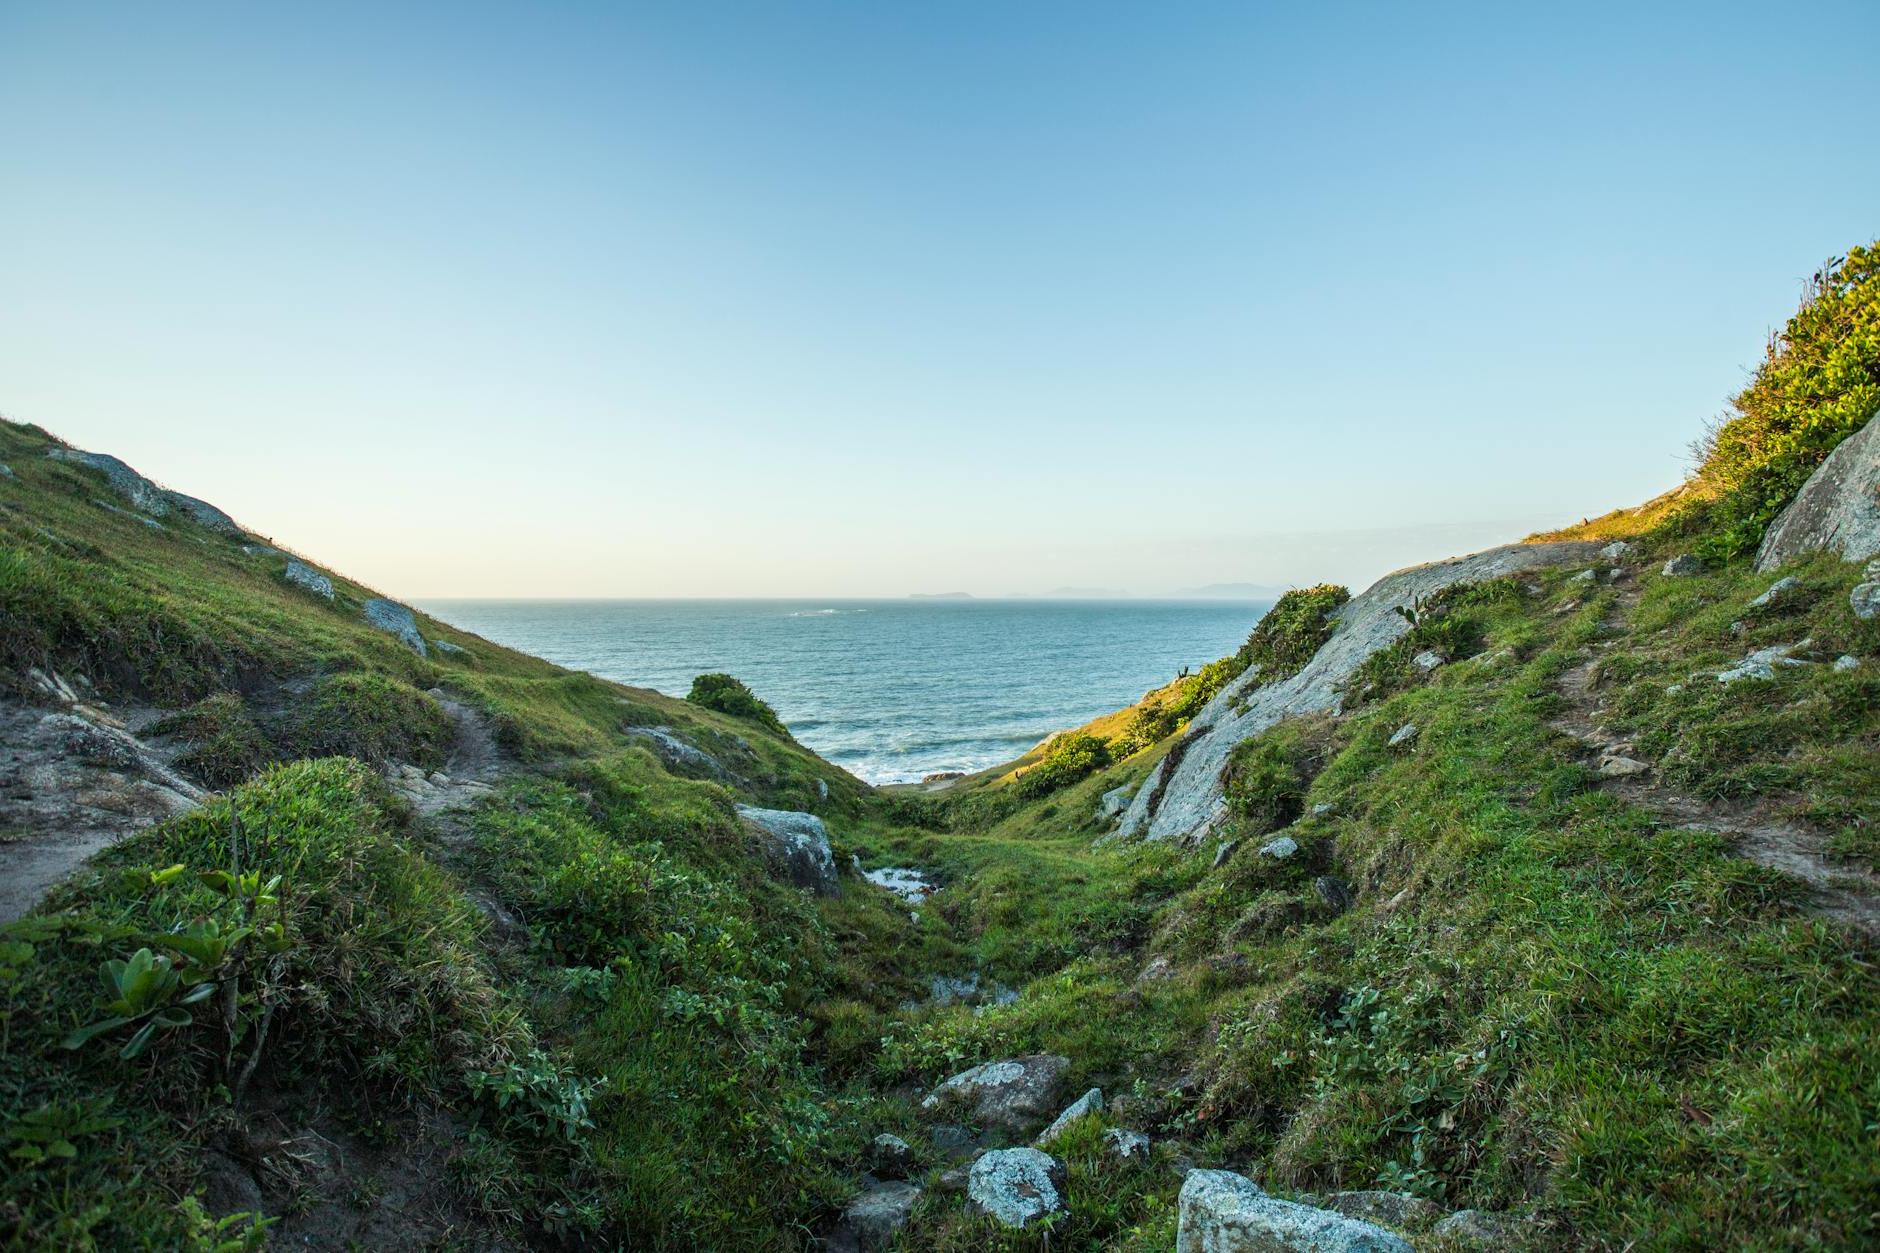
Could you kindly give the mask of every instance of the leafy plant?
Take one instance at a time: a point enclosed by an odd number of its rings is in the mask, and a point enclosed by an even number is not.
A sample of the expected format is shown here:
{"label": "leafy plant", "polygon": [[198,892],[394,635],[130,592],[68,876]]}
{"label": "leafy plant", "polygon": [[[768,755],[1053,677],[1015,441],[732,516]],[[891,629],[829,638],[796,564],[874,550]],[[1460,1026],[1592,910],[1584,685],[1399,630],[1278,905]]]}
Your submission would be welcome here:
{"label": "leafy plant", "polygon": [[787,738],[789,732],[772,708],[754,694],[748,686],[733,676],[722,672],[697,675],[685,699],[690,703],[753,722]]}
{"label": "leafy plant", "polygon": [[1058,736],[1038,763],[1018,775],[1012,786],[1018,794],[1029,799],[1043,796],[1080,780],[1111,764],[1112,757],[1108,743],[1099,737],[1079,731]]}
{"label": "leafy plant", "polygon": [[136,1023],[139,1028],[118,1052],[125,1061],[139,1056],[159,1029],[174,1029],[190,1025],[194,1018],[184,1007],[206,1000],[215,991],[216,983],[204,981],[188,986],[170,958],[146,948],[140,948],[127,959],[110,959],[99,968],[108,1001],[105,1006],[109,1016],[69,1033],[63,1043],[67,1049],[78,1049],[97,1035]]}
{"label": "leafy plant", "polygon": [[110,1097],[95,1097],[68,1102],[48,1103],[18,1116],[6,1127],[6,1138],[15,1145],[7,1155],[29,1169],[51,1161],[76,1158],[78,1152],[75,1142],[86,1136],[119,1127],[124,1120],[106,1114],[111,1104]]}
{"label": "leafy plant", "polygon": [[531,1048],[523,1057],[506,1060],[493,1070],[474,1070],[465,1077],[473,1094],[492,1104],[505,1124],[572,1141],[594,1125],[589,1115],[589,1100],[606,1086],[606,1079],[582,1080],[563,1068],[539,1048]]}

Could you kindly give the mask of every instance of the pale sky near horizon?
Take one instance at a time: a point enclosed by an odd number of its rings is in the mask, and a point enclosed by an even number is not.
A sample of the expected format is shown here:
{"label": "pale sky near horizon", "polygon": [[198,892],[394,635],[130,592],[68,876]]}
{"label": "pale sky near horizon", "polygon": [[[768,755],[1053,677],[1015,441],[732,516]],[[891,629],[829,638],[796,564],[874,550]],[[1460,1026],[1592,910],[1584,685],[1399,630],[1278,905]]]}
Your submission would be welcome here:
{"label": "pale sky near horizon", "polygon": [[1880,42],[1880,4],[1276,5],[1247,4],[73,5],[0,2],[0,412],[128,462],[347,574],[401,597],[998,594],[1085,585],[1159,595],[1214,582],[1350,582],[1648,498],[1681,478],[1689,444],[1742,383],[1818,262],[1880,233],[1880,83],[1863,52]]}

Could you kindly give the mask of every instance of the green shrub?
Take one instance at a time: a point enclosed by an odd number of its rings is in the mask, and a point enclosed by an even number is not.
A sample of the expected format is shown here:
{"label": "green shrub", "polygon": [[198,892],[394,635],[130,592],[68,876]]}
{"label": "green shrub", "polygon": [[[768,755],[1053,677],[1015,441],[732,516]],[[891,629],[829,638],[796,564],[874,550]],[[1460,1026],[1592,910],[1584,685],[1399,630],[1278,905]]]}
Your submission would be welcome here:
{"label": "green shrub", "polygon": [[284,737],[296,756],[345,755],[376,764],[400,760],[431,769],[443,765],[454,737],[454,724],[439,704],[427,694],[400,680],[366,673],[345,673],[320,679],[302,707],[292,716]]}
{"label": "green shrub", "polygon": [[266,764],[277,759],[278,754],[252,718],[239,694],[224,692],[209,697],[157,723],[152,729],[160,735],[181,735],[192,743],[177,756],[175,763],[213,789],[226,788],[246,780]]}
{"label": "green shrub", "polygon": [[1019,775],[1012,785],[1013,790],[1027,799],[1038,798],[1076,782],[1108,766],[1112,759],[1108,743],[1100,737],[1080,732],[1072,732],[1057,737],[1039,762]]}
{"label": "green shrub", "polygon": [[1289,721],[1236,745],[1222,774],[1223,791],[1233,812],[1242,820],[1244,833],[1255,836],[1273,831],[1299,818],[1306,794],[1324,759],[1321,737],[1313,735],[1302,722]]}
{"label": "green shrub", "polygon": [[1732,399],[1734,414],[1709,436],[1697,480],[1717,497],[1683,524],[1700,524],[1708,532],[1704,546],[1716,557],[1729,557],[1755,550],[1770,522],[1835,446],[1871,418],[1880,404],[1880,243],[1854,249],[1825,265],[1812,279],[1802,306],[1770,343],[1767,355],[1749,386]]}
{"label": "green shrub", "polygon": [[788,736],[789,732],[770,706],[755,695],[747,685],[729,674],[712,673],[699,675],[695,678],[686,698],[688,702],[755,723],[780,735]]}
{"label": "green shrub", "polygon": [[1304,667],[1330,636],[1336,625],[1333,615],[1351,598],[1348,590],[1340,585],[1324,584],[1289,591],[1261,618],[1236,656],[1241,671],[1258,664],[1263,684],[1290,676]]}

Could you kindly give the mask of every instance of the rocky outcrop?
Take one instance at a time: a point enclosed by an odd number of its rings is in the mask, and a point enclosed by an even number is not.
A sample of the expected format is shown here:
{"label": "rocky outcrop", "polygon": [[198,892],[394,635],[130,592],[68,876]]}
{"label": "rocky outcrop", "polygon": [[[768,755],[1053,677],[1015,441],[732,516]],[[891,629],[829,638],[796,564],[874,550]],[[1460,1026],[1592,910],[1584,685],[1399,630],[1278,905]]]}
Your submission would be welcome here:
{"label": "rocky outcrop", "polygon": [[897,1234],[906,1224],[922,1190],[911,1182],[877,1182],[863,1190],[845,1209],[841,1219],[825,1246],[832,1253],[878,1253],[891,1247]]}
{"label": "rocky outcrop", "polygon": [[1098,1088],[1091,1088],[1061,1112],[1045,1131],[1041,1133],[1034,1142],[1037,1147],[1046,1147],[1080,1118],[1100,1112],[1104,1107],[1103,1092]]}
{"label": "rocky outcrop", "polygon": [[132,504],[136,510],[153,518],[163,518],[174,512],[182,513],[201,525],[224,534],[239,535],[242,530],[226,513],[202,500],[163,488],[137,472],[120,459],[109,455],[59,447],[46,454],[53,459],[81,465],[101,472],[111,489]]}
{"label": "rocky outcrop", "polygon": [[1864,561],[1880,555],[1880,423],[1870,419],[1859,431],[1843,440],[1827,457],[1767,531],[1756,558],[1756,569],[1765,572],[1810,551],[1832,551],[1849,561]]}
{"label": "rocky outcrop", "polygon": [[1409,630],[1409,623],[1394,610],[1449,586],[1590,560],[1599,546],[1588,541],[1538,544],[1518,544],[1401,571],[1385,577],[1341,608],[1333,635],[1308,664],[1295,675],[1261,687],[1258,672],[1250,671],[1221,691],[1193,721],[1184,752],[1168,754],[1132,799],[1119,827],[1120,834],[1158,840],[1187,838],[1214,821],[1225,809],[1220,776],[1234,746],[1287,718],[1333,710],[1339,704],[1339,688],[1367,658],[1394,643]]}
{"label": "rocky outcrop", "polygon": [[334,587],[329,577],[299,559],[290,557],[287,562],[282,577],[289,583],[330,601],[334,598]]}
{"label": "rocky outcrop", "polygon": [[1681,554],[1672,557],[1664,563],[1660,574],[1667,577],[1690,577],[1702,574],[1704,567],[1702,561],[1694,555]]}
{"label": "rocky outcrop", "polygon": [[383,598],[374,598],[366,601],[362,607],[362,614],[372,625],[393,635],[420,656],[429,656],[426,644],[418,628],[413,611],[402,604]]}
{"label": "rocky outcrop", "polygon": [[1022,1228],[1034,1221],[1064,1210],[1065,1167],[1059,1160],[1035,1148],[1014,1148],[987,1152],[974,1162],[968,1176],[967,1196],[971,1207],[1009,1228]]}
{"label": "rocky outcrop", "polygon": [[1130,785],[1123,785],[1102,794],[1099,800],[1097,812],[1100,819],[1106,820],[1113,819],[1125,811],[1133,793]]}
{"label": "rocky outcrop", "polygon": [[682,738],[671,727],[655,726],[637,726],[626,728],[629,737],[646,740],[666,767],[673,772],[694,777],[724,778],[727,773],[718,759]]}
{"label": "rocky outcrop", "polygon": [[979,1124],[1020,1136],[1052,1115],[1070,1062],[1063,1056],[1046,1054],[985,1063],[948,1078],[923,1100],[923,1108],[932,1110],[955,1106],[965,1107]]}
{"label": "rocky outcrop", "polygon": [[1315,1208],[1271,1197],[1245,1176],[1222,1170],[1192,1170],[1182,1185],[1176,1253],[1281,1253],[1294,1250],[1307,1253],[1411,1253],[1411,1245],[1401,1237],[1371,1223],[1332,1210]]}
{"label": "rocky outcrop", "polygon": [[839,893],[837,872],[826,829],[820,818],[806,812],[774,810],[738,805],[738,816],[766,837],[770,859],[782,877],[796,886],[827,897]]}

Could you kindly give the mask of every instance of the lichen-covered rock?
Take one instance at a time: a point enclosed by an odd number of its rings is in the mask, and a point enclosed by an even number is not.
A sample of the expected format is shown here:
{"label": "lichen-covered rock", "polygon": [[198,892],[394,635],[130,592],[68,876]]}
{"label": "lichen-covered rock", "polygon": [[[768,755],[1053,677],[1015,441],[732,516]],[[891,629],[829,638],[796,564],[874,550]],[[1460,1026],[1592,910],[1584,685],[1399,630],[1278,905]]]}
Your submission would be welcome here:
{"label": "lichen-covered rock", "polygon": [[1035,1148],[1015,1148],[989,1151],[974,1162],[968,1176],[967,1196],[971,1207],[1009,1228],[1022,1228],[1034,1221],[1064,1210],[1065,1167],[1059,1160]]}
{"label": "lichen-covered rock", "polygon": [[841,1219],[825,1246],[834,1253],[877,1253],[891,1247],[897,1234],[906,1224],[921,1194],[920,1187],[904,1181],[878,1182],[865,1189],[845,1209]]}
{"label": "lichen-covered rock", "polygon": [[402,604],[383,598],[374,598],[366,601],[362,608],[363,617],[372,625],[393,635],[420,656],[429,656],[426,644],[418,628],[413,611]]}
{"label": "lichen-covered rock", "polygon": [[120,459],[109,455],[59,447],[48,452],[50,458],[84,466],[101,472],[112,490],[128,501],[138,510],[155,518],[161,518],[176,510],[186,514],[205,527],[227,534],[241,534],[240,529],[226,513],[202,500],[162,488],[130,467]]}
{"label": "lichen-covered rock", "polygon": [[1855,586],[1850,592],[1850,606],[1856,617],[1865,620],[1870,620],[1880,615],[1880,582],[1865,582]]}
{"label": "lichen-covered rock", "polygon": [[1427,673],[1447,664],[1447,659],[1442,653],[1435,650],[1426,650],[1419,653],[1412,659],[1415,666]]}
{"label": "lichen-covered rock", "polygon": [[1128,784],[1103,793],[1099,800],[1097,815],[1102,819],[1111,819],[1122,813],[1129,803],[1134,790]]}
{"label": "lichen-covered rock", "polygon": [[1413,722],[1404,724],[1393,733],[1387,742],[1387,746],[1393,748],[1402,746],[1410,743],[1420,734],[1420,728]]}
{"label": "lichen-covered rock", "polygon": [[667,767],[679,773],[697,776],[724,777],[726,772],[720,760],[682,738],[669,727],[653,726],[628,727],[627,734],[631,737],[648,741],[656,754]]}
{"label": "lichen-covered rock", "polygon": [[1680,554],[1667,560],[1662,569],[1662,574],[1669,577],[1691,577],[1702,573],[1704,568],[1701,560],[1694,555]]}
{"label": "lichen-covered rock", "polygon": [[335,594],[332,582],[327,576],[297,558],[289,557],[282,576],[288,582],[324,599],[332,600]]}
{"label": "lichen-covered rock", "polygon": [[1793,576],[1785,576],[1777,581],[1749,603],[1751,608],[1767,607],[1800,586],[1800,580]]}
{"label": "lichen-covered rock", "polygon": [[456,657],[469,656],[468,650],[448,640],[439,638],[430,641],[431,646],[441,654]]}
{"label": "lichen-covered rock", "polygon": [[1093,1087],[1064,1109],[1043,1133],[1035,1139],[1034,1144],[1045,1148],[1078,1119],[1101,1111],[1105,1107],[1102,1089]]}
{"label": "lichen-covered rock", "polygon": [[884,1133],[875,1137],[871,1144],[869,1155],[870,1170],[881,1177],[890,1179],[905,1178],[913,1162],[913,1152],[911,1146],[898,1136]]}
{"label": "lichen-covered rock", "polygon": [[1859,668],[1860,663],[1858,658],[1850,654],[1843,654],[1835,659],[1832,665],[1833,670],[1840,672],[1848,672]]}
{"label": "lichen-covered rock", "polygon": [[1755,651],[1747,655],[1743,661],[1717,674],[1718,682],[1727,684],[1741,680],[1769,681],[1774,679],[1777,667],[1797,667],[1808,663],[1792,657],[1791,653],[1805,647],[1807,640],[1791,645],[1773,646]]}
{"label": "lichen-covered rock", "polygon": [[1050,1117],[1060,1096],[1069,1060],[1059,1055],[1043,1054],[985,1063],[946,1079],[923,1102],[924,1109],[964,1106],[981,1125],[1020,1135]]}
{"label": "lichen-covered rock", "polygon": [[1103,1141],[1107,1151],[1121,1161],[1147,1161],[1151,1148],[1151,1139],[1146,1135],[1136,1131],[1119,1128],[1111,1128],[1104,1133]]}
{"label": "lichen-covered rock", "polygon": [[1604,559],[1616,561],[1626,556],[1632,550],[1632,545],[1626,541],[1617,540],[1600,549],[1598,555]]}
{"label": "lichen-covered rock", "polygon": [[1288,859],[1299,851],[1299,846],[1296,840],[1290,836],[1281,835],[1260,846],[1256,851],[1258,856],[1275,861]]}
{"label": "lichen-covered rock", "polygon": [[1374,1224],[1333,1210],[1319,1209],[1271,1197],[1244,1176],[1221,1170],[1193,1170],[1188,1173],[1181,1190],[1176,1253],[1411,1253],[1411,1245],[1401,1237]]}
{"label": "lichen-covered rock", "polygon": [[1479,582],[1517,573],[1589,561],[1600,546],[1589,541],[1513,545],[1392,573],[1340,608],[1332,635],[1306,666],[1292,676],[1262,685],[1258,672],[1250,670],[1225,687],[1194,719],[1179,751],[1167,753],[1134,796],[1118,827],[1119,836],[1159,840],[1188,838],[1221,812],[1223,768],[1235,746],[1288,718],[1334,710],[1341,685],[1372,655],[1398,641],[1411,627],[1396,610],[1454,584]]}
{"label": "lichen-covered rock", "polygon": [[1849,561],[1861,561],[1880,555],[1880,423],[1870,419],[1861,429],[1841,442],[1815,471],[1767,531],[1757,554],[1756,569],[1768,571],[1810,551],[1829,550]]}
{"label": "lichen-covered rock", "polygon": [[785,879],[796,886],[826,896],[839,894],[839,880],[826,829],[820,818],[807,812],[775,810],[739,805],[736,811],[741,818],[768,837],[771,859]]}

